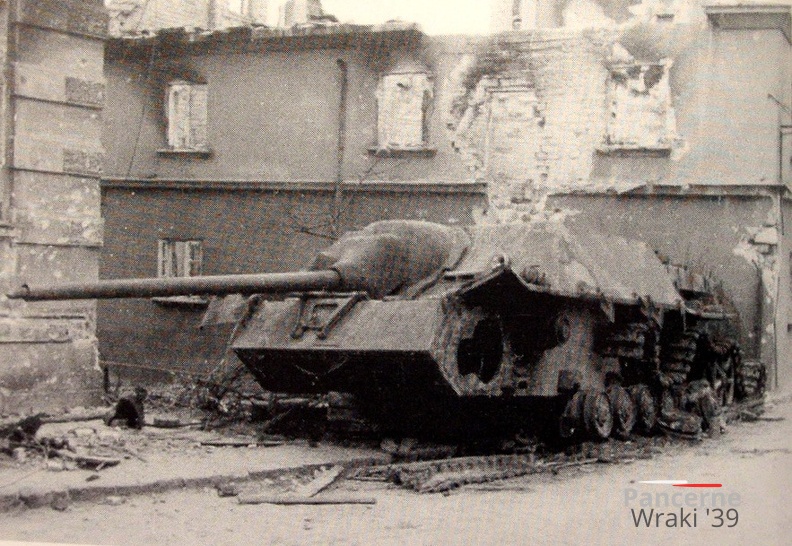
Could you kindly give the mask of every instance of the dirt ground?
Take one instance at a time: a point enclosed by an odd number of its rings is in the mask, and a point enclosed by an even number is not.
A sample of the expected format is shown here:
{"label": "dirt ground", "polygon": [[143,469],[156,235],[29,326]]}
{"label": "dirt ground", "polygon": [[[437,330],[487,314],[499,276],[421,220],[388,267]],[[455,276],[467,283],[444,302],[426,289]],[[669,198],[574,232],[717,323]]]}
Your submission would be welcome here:
{"label": "dirt ground", "polygon": [[[234,497],[222,498],[212,489],[130,497],[117,504],[74,503],[62,512],[47,508],[0,515],[0,539],[6,540],[96,544],[522,544],[527,543],[580,544],[788,544],[792,529],[788,500],[792,479],[792,397],[786,396],[769,405],[765,416],[784,420],[734,424],[721,439],[675,446],[649,460],[638,460],[630,464],[599,464],[563,470],[557,475],[541,474],[475,486],[466,486],[448,495],[418,493],[383,483],[344,481],[333,486],[340,494],[375,497],[376,505],[308,506],[240,505]],[[669,528],[666,520],[657,527],[636,527],[624,490],[632,488],[640,492],[677,491],[669,485],[643,485],[637,481],[670,479],[723,484],[718,492],[740,494],[736,526],[715,528],[717,521],[700,507],[695,527]]]}

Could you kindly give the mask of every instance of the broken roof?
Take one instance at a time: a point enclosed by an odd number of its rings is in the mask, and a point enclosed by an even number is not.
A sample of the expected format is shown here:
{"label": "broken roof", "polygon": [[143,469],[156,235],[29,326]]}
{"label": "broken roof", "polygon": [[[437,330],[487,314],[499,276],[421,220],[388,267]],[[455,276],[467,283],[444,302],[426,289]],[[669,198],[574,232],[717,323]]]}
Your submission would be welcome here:
{"label": "broken roof", "polygon": [[235,27],[212,31],[197,29],[190,31],[183,28],[163,29],[151,34],[113,38],[108,40],[107,51],[111,57],[132,49],[148,49],[153,47],[201,53],[220,49],[245,50],[264,49],[268,50],[337,49],[360,47],[397,46],[405,47],[419,42],[425,36],[418,25],[411,23],[389,22],[379,25],[332,24],[302,25],[287,28],[275,28],[259,26]]}

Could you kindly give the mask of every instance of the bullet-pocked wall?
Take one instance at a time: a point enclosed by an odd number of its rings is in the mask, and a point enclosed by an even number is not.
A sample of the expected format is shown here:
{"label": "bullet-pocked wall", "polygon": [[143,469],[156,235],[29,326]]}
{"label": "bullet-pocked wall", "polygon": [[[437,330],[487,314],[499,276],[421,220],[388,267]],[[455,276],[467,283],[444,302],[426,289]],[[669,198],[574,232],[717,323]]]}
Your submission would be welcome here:
{"label": "bullet-pocked wall", "polygon": [[[0,236],[3,262],[0,285],[3,294],[23,283],[42,283],[95,280],[98,275],[98,258],[102,241],[99,181],[103,158],[101,139],[104,98],[103,53],[107,18],[101,1],[40,1],[16,0],[0,5],[0,25],[3,31],[3,62],[5,78],[2,88],[3,148]],[[61,302],[30,304],[4,299],[0,303],[0,414],[51,411],[100,402],[103,380],[98,366],[95,330],[95,305],[90,302]]]}

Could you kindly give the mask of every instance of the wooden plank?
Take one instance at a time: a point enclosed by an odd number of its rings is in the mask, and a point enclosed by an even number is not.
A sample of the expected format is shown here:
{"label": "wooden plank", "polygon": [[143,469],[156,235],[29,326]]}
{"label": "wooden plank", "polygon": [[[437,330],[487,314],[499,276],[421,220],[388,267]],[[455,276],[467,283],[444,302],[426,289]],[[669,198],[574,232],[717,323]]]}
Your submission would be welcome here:
{"label": "wooden plank", "polygon": [[300,487],[295,491],[296,495],[303,497],[313,497],[336,481],[343,471],[344,470],[342,466],[337,465],[328,469],[320,471],[314,480]]}
{"label": "wooden plank", "polygon": [[64,450],[55,450],[55,453],[62,458],[75,461],[76,462],[87,466],[106,467],[118,465],[121,461],[120,459],[116,458],[74,453]]}
{"label": "wooden plank", "polygon": [[329,496],[325,497],[308,497],[293,495],[251,494],[253,495],[240,495],[237,501],[241,504],[266,504],[289,505],[338,505],[342,504],[371,505],[376,504],[376,499],[372,497]]}

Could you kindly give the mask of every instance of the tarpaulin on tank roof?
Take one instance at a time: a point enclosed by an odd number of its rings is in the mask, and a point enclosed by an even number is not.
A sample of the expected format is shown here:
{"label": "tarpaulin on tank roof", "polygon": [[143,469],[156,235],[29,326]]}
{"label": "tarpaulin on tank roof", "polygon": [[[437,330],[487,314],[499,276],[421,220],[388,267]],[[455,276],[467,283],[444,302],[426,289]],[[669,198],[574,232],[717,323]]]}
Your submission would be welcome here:
{"label": "tarpaulin on tank roof", "polygon": [[470,231],[473,242],[464,259],[450,276],[463,276],[472,275],[488,284],[495,281],[499,271],[514,273],[527,289],[566,296],[592,296],[615,302],[628,303],[650,300],[656,306],[677,307],[681,300],[671,277],[653,251],[643,242],[568,227],[558,223],[547,222],[534,224],[511,224],[471,227]]}

